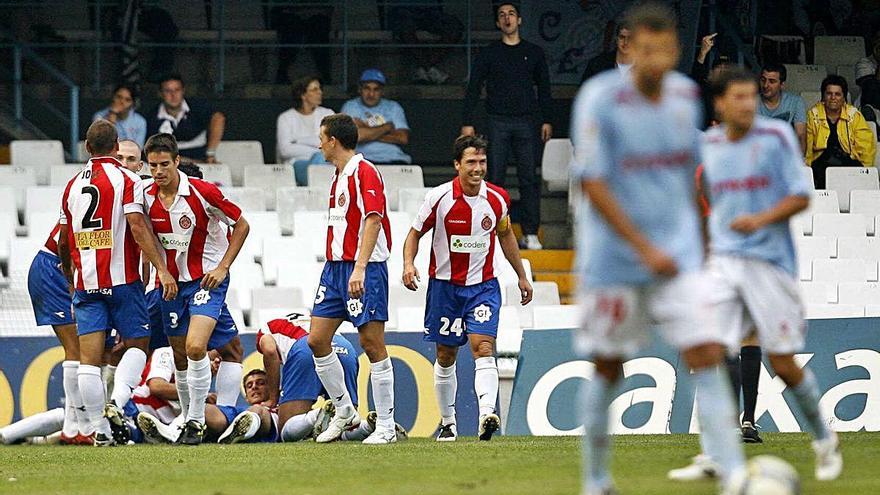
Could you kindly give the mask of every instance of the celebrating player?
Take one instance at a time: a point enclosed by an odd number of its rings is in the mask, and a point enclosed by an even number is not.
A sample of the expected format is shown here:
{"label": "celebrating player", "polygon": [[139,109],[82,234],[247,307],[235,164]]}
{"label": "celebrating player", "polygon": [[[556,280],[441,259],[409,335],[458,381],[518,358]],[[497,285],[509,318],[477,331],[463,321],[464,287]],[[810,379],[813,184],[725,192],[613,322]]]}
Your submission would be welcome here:
{"label": "celebrating player", "polygon": [[[224,301],[229,282],[228,272],[249,233],[249,225],[242,215],[240,208],[227,199],[215,185],[199,179],[189,177],[178,170],[180,160],[176,141],[171,134],[158,134],[149,138],[145,146],[147,160],[153,179],[145,182],[144,200],[151,223],[164,249],[172,275],[180,284],[180,291],[176,298],[162,302],[163,325],[175,355],[177,388],[186,420],[179,442],[188,446],[201,443],[205,430],[204,404],[211,385],[210,362],[207,355],[208,344],[212,336],[235,335],[237,331]],[[227,236],[227,225],[232,227],[231,235]]]}
{"label": "celebrating player", "polygon": [[735,345],[754,328],[775,372],[789,387],[815,436],[813,446],[816,456],[815,477],[819,480],[834,480],[840,475],[843,465],[836,434],[831,430],[819,411],[819,390],[814,374],[808,369],[802,370],[795,362],[793,354],[803,349],[806,325],[798,288],[796,259],[789,224],[790,217],[808,207],[812,186],[802,172],[804,164],[796,136],[787,123],[756,115],[757,85],[754,76],[746,70],[731,68],[716,74],[713,83],[717,111],[724,125],[707,131],[703,141],[704,178],[711,205],[709,228],[711,255],[708,265],[711,285],[710,300],[717,318],[714,324],[723,329],[731,345]]}
{"label": "celebrating player", "polygon": [[532,297],[532,287],[526,275],[508,215],[510,200],[506,190],[484,181],[487,163],[487,142],[480,136],[461,136],[454,143],[454,165],[459,177],[429,191],[405,241],[403,252],[404,261],[403,284],[411,290],[417,290],[420,277],[414,264],[420,237],[434,229],[424,323],[426,330],[425,341],[436,342],[437,360],[434,365],[434,382],[441,418],[437,441],[454,441],[458,435],[455,420],[455,401],[457,389],[455,362],[458,348],[469,343],[475,362],[474,388],[479,402],[479,440],[489,440],[501,424],[495,410],[498,392],[498,374],[494,353],[501,302],[501,291],[495,272],[496,234],[502,251],[518,275],[522,305],[528,304]]}
{"label": "celebrating player", "polygon": [[321,120],[320,146],[326,160],[336,166],[336,173],[331,186],[327,236],[326,263],[322,273],[314,305],[308,342],[313,352],[316,372],[335,406],[335,414],[327,429],[317,437],[318,442],[331,442],[344,432],[360,425],[360,418],[352,403],[352,398],[346,388],[344,368],[332,347],[332,338],[342,321],[348,320],[358,328],[360,343],[371,363],[370,375],[373,395],[378,417],[376,431],[363,441],[367,444],[388,444],[396,441],[394,417],[394,378],[392,364],[384,343],[384,327],[388,317],[388,279],[386,262],[391,245],[391,232],[386,210],[386,201],[383,181],[376,167],[355,152],[358,138],[358,129],[351,117],[343,114],[333,114]]}
{"label": "celebrating player", "polygon": [[572,170],[592,208],[584,208],[580,226],[582,268],[584,323],[578,340],[585,352],[593,356],[596,369],[585,388],[584,491],[589,494],[613,493],[613,484],[609,470],[608,410],[614,385],[620,377],[623,359],[633,355],[649,342],[651,323],[657,323],[662,337],[682,351],[698,389],[696,400],[705,449],[721,466],[722,484],[729,486],[744,475],[744,455],[735,427],[735,411],[729,384],[718,370],[725,353],[721,331],[710,324],[699,299],[707,293],[706,280],[701,271],[703,249],[693,181],[698,155],[698,125],[701,119],[698,89],[686,76],[672,71],[679,59],[679,46],[674,15],[665,5],[648,3],[631,9],[626,19],[632,35],[633,68],[628,76],[611,70],[587,82],[577,97],[573,111],[572,133],[576,154]]}
{"label": "celebrating player", "polygon": [[[143,216],[142,198],[143,192],[140,178],[123,168],[114,156],[118,148],[116,130],[112,123],[99,119],[88,128],[86,143],[91,158],[86,166],[67,183],[62,199],[58,248],[67,280],[76,286],[73,303],[77,315],[80,355],[78,382],[86,414],[95,432],[95,445],[110,445],[117,441],[127,440],[127,431],[121,423],[121,412],[118,406],[126,404],[138,382],[147,357],[149,328],[139,271],[138,245],[151,263],[157,266],[164,297],[173,299],[177,292],[176,283],[166,267],[160,249]],[[104,387],[102,383],[100,366],[102,362],[106,332],[114,327],[121,335],[127,349],[117,368],[114,390],[110,402],[104,408]],[[71,269],[71,261],[75,269],[75,275]]]}

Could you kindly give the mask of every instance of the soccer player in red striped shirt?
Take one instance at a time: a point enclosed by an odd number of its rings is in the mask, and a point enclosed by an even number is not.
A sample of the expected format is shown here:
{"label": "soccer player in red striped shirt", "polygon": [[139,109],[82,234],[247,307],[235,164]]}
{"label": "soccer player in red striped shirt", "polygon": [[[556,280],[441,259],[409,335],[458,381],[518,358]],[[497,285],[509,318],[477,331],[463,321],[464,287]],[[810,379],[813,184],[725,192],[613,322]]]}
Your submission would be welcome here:
{"label": "soccer player in red striped shirt", "polygon": [[487,169],[487,140],[478,136],[461,136],[454,143],[454,164],[458,177],[435,188],[428,193],[408,235],[403,248],[404,264],[403,283],[409,290],[418,290],[419,273],[414,264],[420,238],[433,228],[433,234],[424,324],[426,329],[425,340],[436,343],[437,357],[434,367],[434,382],[441,418],[437,441],[456,441],[455,409],[457,383],[455,364],[458,348],[469,343],[475,362],[474,388],[479,402],[479,440],[488,440],[501,425],[495,409],[498,391],[498,374],[494,353],[501,302],[501,289],[496,277],[495,250],[499,245],[505,257],[517,273],[522,305],[528,304],[532,297],[532,286],[526,275],[509,218],[510,198],[505,190],[484,180]]}
{"label": "soccer player in red striped shirt", "polygon": [[[117,133],[114,125],[104,120],[96,120],[88,129],[86,143],[91,158],[86,166],[68,182],[62,198],[58,248],[65,274],[74,287],[73,304],[77,317],[80,353],[78,382],[86,413],[95,431],[95,445],[106,445],[128,441],[129,433],[122,420],[121,408],[130,399],[147,359],[150,331],[144,296],[144,289],[139,273],[140,250],[157,267],[165,298],[176,297],[177,285],[166,267],[160,248],[143,215],[141,180],[114,158],[118,149]],[[119,332],[127,349],[117,367],[114,389],[109,403],[105,405],[101,370],[106,332],[114,328]]]}
{"label": "soccer player in red striped shirt", "polygon": [[361,346],[371,362],[370,372],[373,395],[377,414],[377,429],[363,442],[367,444],[389,444],[397,441],[393,412],[393,368],[384,343],[384,327],[388,317],[388,279],[386,262],[391,244],[390,224],[387,215],[383,181],[376,167],[354,151],[358,141],[358,130],[351,116],[334,113],[321,121],[320,146],[326,160],[336,166],[336,172],[331,185],[328,221],[326,263],[322,273],[312,313],[311,330],[308,341],[313,353],[317,373],[337,410],[327,429],[316,438],[319,443],[328,442],[339,438],[343,432],[359,425],[360,419],[346,389],[342,364],[332,349],[332,338],[342,321],[347,319],[358,328]]}

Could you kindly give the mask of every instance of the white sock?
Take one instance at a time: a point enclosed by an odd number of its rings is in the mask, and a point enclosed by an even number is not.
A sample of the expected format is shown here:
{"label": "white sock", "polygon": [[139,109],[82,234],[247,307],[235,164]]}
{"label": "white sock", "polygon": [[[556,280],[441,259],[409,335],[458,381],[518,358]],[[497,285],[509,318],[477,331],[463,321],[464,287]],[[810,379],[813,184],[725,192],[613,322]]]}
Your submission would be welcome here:
{"label": "white sock", "polygon": [[394,430],[395,426],[393,413],[394,407],[394,378],[392,362],[390,357],[386,357],[385,359],[371,364],[370,377],[374,402],[377,414],[377,428]]}
{"label": "white sock", "polygon": [[188,358],[187,381],[190,397],[187,421],[194,420],[200,423],[205,423],[205,401],[209,393],[211,382],[211,374],[210,361],[206,355],[201,360],[193,360]]}
{"label": "white sock", "polygon": [[443,425],[455,423],[455,405],[457,389],[457,385],[456,366],[454,362],[448,367],[443,367],[438,362],[434,362],[434,387],[441,416],[441,422]]}
{"label": "white sock", "polygon": [[243,366],[241,363],[221,361],[215,379],[215,387],[217,395],[217,406],[233,406],[237,403],[240,393],[240,385]]}
{"label": "white sock", "polygon": [[373,433],[374,429],[367,421],[362,421],[358,427],[354,430],[348,431],[343,432],[340,438],[344,441],[362,441],[366,439],[369,435]]}
{"label": "white sock", "polygon": [[114,385],[112,389],[111,400],[120,408],[124,408],[130,399],[135,388],[140,384],[142,375],[146,364],[147,358],[146,354],[140,349],[136,347],[131,347],[126,350],[119,362],[114,377]]}
{"label": "white sock", "polygon": [[813,431],[815,438],[821,440],[829,437],[831,433],[827,423],[823,419],[818,406],[820,396],[818,386],[814,375],[810,369],[803,369],[804,377],[800,384],[792,388],[792,391],[802,412],[806,418],[810,429]]}
{"label": "white sock", "polygon": [[307,413],[295,416],[288,419],[281,431],[281,438],[282,442],[290,442],[299,441],[308,438],[312,433],[317,417],[319,410],[314,408]]}
{"label": "white sock", "polygon": [[610,392],[611,388],[605,377],[598,373],[594,373],[591,379],[584,384],[581,393],[582,406],[584,413],[584,420],[585,432],[582,439],[583,473],[583,482],[586,488],[585,493],[599,492],[611,486],[612,482],[608,465],[612,438],[608,433],[608,409],[612,398]]}
{"label": "white sock", "polygon": [[331,352],[329,355],[321,357],[314,356],[315,369],[324,387],[331,399],[336,409],[336,414],[342,417],[348,417],[354,410],[351,399],[345,384],[343,367],[335,352]]}
{"label": "white sock", "polygon": [[65,398],[64,416],[62,432],[66,437],[75,437],[80,431],[79,424],[77,420],[77,407],[81,405],[81,398],[77,399],[79,395],[78,380],[78,374],[79,361],[66,360],[62,362],[63,381],[62,381]]}
{"label": "white sock", "polygon": [[109,424],[103,416],[103,410],[105,402],[105,395],[104,388],[101,377],[101,368],[91,365],[85,365],[81,363],[78,369],[78,382],[80,391],[88,420],[94,432],[105,434],[109,438],[111,435]]}
{"label": "white sock", "polygon": [[725,481],[730,474],[745,468],[745,458],[739,433],[737,411],[733,403],[733,398],[728,377],[722,374],[720,367],[715,366],[707,369],[694,370],[693,375],[696,391],[696,400],[702,437],[701,444],[706,454],[720,466],[722,481]]}
{"label": "white sock", "polygon": [[117,368],[116,366],[108,365],[104,365],[101,367],[102,373],[102,379],[105,385],[105,393],[106,395],[105,402],[109,401],[112,396],[112,392],[114,388],[115,384],[115,375]]}
{"label": "white sock", "polygon": [[181,409],[181,414],[185,420],[188,413],[190,400],[190,396],[187,378],[187,370],[179,370],[175,369],[175,385],[177,390],[179,405]]}
{"label": "white sock", "polygon": [[23,440],[28,437],[49,435],[59,431],[62,427],[65,421],[65,409],[61,408],[56,408],[51,410],[35,414],[0,429],[5,444],[11,444]]}
{"label": "white sock", "polygon": [[482,357],[475,359],[474,387],[478,398],[479,408],[479,414],[481,417],[486,415],[495,413],[498,393],[499,383],[498,372],[495,357]]}

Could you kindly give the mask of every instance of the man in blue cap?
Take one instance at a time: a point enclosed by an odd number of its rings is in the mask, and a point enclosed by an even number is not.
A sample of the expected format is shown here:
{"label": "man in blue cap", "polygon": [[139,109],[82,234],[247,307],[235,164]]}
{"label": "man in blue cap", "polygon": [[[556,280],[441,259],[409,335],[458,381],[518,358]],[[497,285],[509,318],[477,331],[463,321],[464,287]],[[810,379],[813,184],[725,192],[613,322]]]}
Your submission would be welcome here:
{"label": "man in blue cap", "polygon": [[359,80],[359,97],[347,101],[339,112],[352,116],[358,128],[358,140],[357,151],[363,154],[366,159],[376,164],[411,164],[411,157],[402,151],[401,146],[408,144],[409,128],[403,108],[395,101],[383,98],[386,77],[379,69],[371,68],[363,72]]}

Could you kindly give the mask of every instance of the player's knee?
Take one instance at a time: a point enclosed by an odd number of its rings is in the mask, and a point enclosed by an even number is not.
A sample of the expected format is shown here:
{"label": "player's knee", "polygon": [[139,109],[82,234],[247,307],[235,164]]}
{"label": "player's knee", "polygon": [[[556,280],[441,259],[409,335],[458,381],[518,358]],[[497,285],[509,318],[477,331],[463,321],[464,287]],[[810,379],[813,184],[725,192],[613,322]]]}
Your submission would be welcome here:
{"label": "player's knee", "polygon": [[769,358],[770,363],[775,373],[789,386],[796,386],[802,380],[803,372],[800,367],[798,367],[794,360],[792,355],[771,355]]}
{"label": "player's knee", "polygon": [[310,333],[308,337],[308,344],[312,352],[316,356],[324,356],[328,354],[331,350],[331,341],[320,336],[314,333]]}
{"label": "player's knee", "polygon": [[207,352],[206,347],[195,342],[187,342],[186,347],[186,357],[193,360],[201,360],[206,356]]}
{"label": "player's knee", "polygon": [[236,336],[231,342],[219,350],[222,361],[241,363],[243,358],[243,347],[238,336]]}
{"label": "player's knee", "polygon": [[375,362],[384,359],[387,355],[384,343],[384,339],[377,339],[362,335],[361,334],[360,341],[361,346],[371,362]]}
{"label": "player's knee", "polygon": [[474,358],[489,357],[494,356],[494,342],[490,340],[483,340],[476,343],[472,347],[472,351]]}
{"label": "player's knee", "polygon": [[456,360],[457,348],[437,345],[437,361],[440,366],[446,368],[454,364]]}
{"label": "player's knee", "polygon": [[683,356],[688,366],[692,369],[702,369],[717,365],[723,361],[725,353],[724,346],[716,343],[710,343],[708,344],[702,344],[688,349],[683,352]]}

